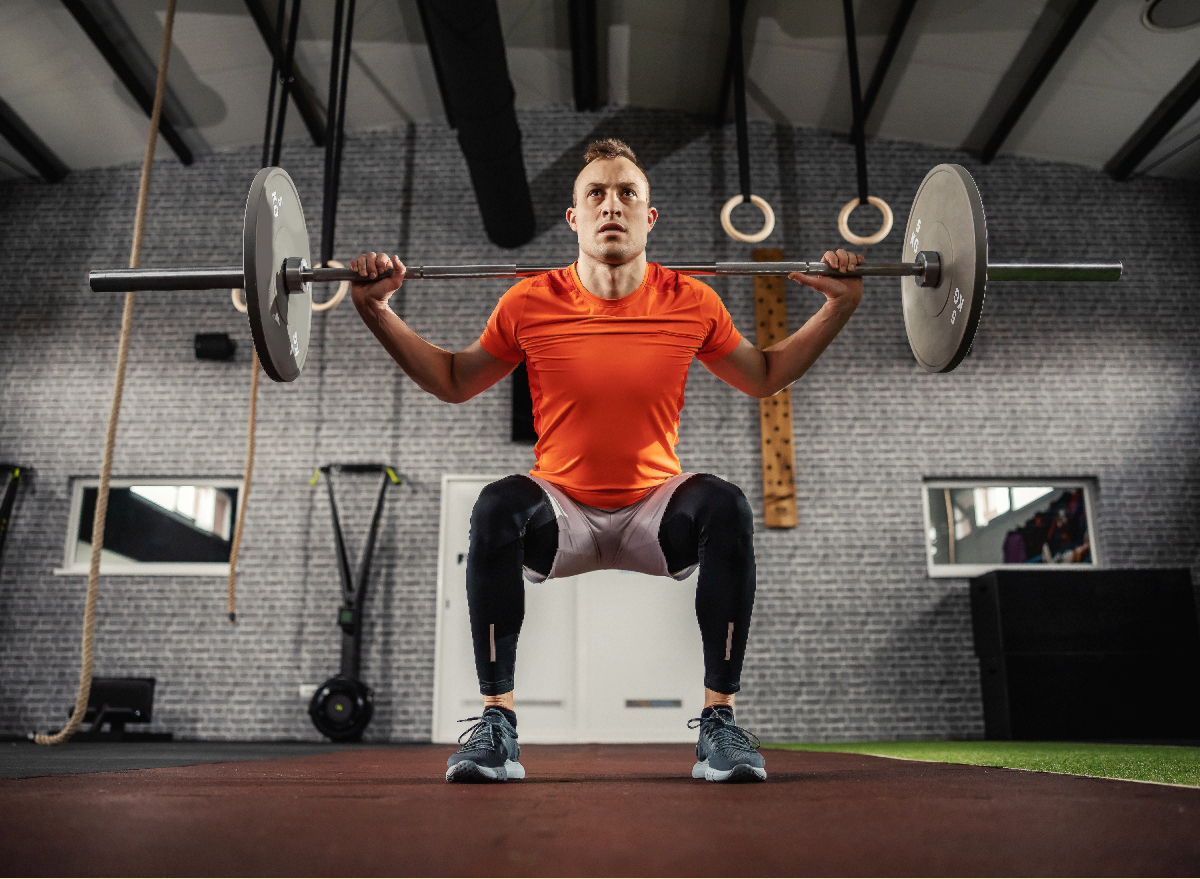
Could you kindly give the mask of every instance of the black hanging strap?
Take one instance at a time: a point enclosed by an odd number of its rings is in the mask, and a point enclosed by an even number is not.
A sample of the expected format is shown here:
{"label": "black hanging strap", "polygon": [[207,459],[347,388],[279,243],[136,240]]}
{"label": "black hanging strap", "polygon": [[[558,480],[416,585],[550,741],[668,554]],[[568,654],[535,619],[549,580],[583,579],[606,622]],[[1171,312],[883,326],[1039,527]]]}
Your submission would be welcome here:
{"label": "black hanging strap", "polygon": [[327,136],[325,147],[324,191],[320,261],[325,266],[333,258],[336,216],[344,135],[345,108],[355,6],[355,0],[337,0],[336,5],[330,69],[329,104],[327,114]]}
{"label": "black hanging strap", "polygon": [[294,0],[289,21],[289,35],[283,65],[280,72],[280,100],[275,125],[275,134],[270,165],[278,166],[280,159],[286,113],[291,88],[293,81],[293,63],[298,30],[300,7],[300,0]]}
{"label": "black hanging strap", "polygon": [[737,140],[739,183],[744,201],[749,202],[752,192],[751,188],[748,133],[745,91],[742,26],[746,7],[746,0],[730,0],[730,32],[729,55],[735,104],[735,117]]}
{"label": "black hanging strap", "polygon": [[859,204],[865,204],[869,197],[862,99],[857,52],[853,0],[843,0],[853,120],[852,125],[852,137],[855,146]]}
{"label": "black hanging strap", "polygon": [[287,0],[279,0],[276,13],[276,41],[272,51],[273,59],[262,158],[262,166],[279,165],[287,107],[294,78],[293,73],[294,55],[299,22],[300,0],[293,0],[288,27],[288,40],[285,48],[283,37],[284,22],[287,9]]}
{"label": "black hanging strap", "polygon": [[279,0],[276,11],[276,19],[275,42],[272,48],[272,68],[270,76],[267,113],[264,134],[261,166],[266,167],[270,162],[273,125],[273,119],[276,101],[276,90],[279,76],[280,60],[282,55],[284,16],[286,0]]}

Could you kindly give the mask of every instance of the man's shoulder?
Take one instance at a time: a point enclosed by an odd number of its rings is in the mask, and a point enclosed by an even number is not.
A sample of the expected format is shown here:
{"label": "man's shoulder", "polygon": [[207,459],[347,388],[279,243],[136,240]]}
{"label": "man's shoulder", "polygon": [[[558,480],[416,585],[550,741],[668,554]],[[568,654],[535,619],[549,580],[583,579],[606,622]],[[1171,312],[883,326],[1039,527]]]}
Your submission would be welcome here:
{"label": "man's shoulder", "polygon": [[659,289],[674,291],[684,295],[690,295],[702,300],[712,297],[717,297],[715,290],[703,281],[696,277],[675,271],[657,263],[651,263],[657,274],[657,281],[656,285]]}
{"label": "man's shoulder", "polygon": [[540,295],[553,295],[571,287],[570,266],[562,269],[557,269],[521,278],[504,293],[502,298],[510,301]]}

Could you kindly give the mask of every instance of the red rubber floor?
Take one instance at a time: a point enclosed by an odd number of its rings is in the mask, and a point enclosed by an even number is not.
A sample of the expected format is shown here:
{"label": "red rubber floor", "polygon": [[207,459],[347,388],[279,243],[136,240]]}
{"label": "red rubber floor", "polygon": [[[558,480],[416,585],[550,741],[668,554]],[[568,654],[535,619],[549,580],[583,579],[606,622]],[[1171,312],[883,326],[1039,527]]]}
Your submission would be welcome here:
{"label": "red rubber floor", "polygon": [[530,746],[522,749],[527,780],[493,785],[447,785],[442,779],[446,746],[398,746],[271,760],[5,780],[0,783],[0,855],[6,875],[414,875],[597,875],[615,876],[868,875],[1191,875],[1200,875],[1200,789],[828,753],[766,751],[770,779],[766,784],[724,785],[691,780],[692,751],[688,745]]}

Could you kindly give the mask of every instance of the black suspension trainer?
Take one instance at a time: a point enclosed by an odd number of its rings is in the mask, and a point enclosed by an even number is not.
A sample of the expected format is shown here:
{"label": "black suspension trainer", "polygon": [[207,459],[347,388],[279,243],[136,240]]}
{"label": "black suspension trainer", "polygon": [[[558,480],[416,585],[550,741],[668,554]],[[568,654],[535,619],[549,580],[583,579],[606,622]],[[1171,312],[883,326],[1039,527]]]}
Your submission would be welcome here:
{"label": "black suspension trainer", "polygon": [[[336,621],[342,632],[340,671],[317,688],[310,701],[309,714],[317,730],[335,742],[359,741],[373,716],[373,692],[361,679],[361,638],[371,564],[387,488],[391,484],[399,484],[400,479],[390,466],[380,463],[333,464],[320,467],[309,484],[314,485],[325,474],[332,521],[342,599]],[[353,573],[340,520],[333,484],[334,470],[340,474],[382,474],[369,527],[359,559],[357,574]]]}

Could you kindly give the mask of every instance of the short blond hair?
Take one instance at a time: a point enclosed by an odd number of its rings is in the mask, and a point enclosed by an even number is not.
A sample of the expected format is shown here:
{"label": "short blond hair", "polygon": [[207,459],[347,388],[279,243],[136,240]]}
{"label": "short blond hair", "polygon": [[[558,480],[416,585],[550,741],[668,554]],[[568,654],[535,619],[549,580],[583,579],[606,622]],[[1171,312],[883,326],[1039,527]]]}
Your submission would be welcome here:
{"label": "short blond hair", "polygon": [[[583,156],[583,162],[579,174],[594,161],[605,159],[625,158],[632,162],[642,174],[647,183],[647,200],[649,200],[649,194],[650,186],[647,172],[633,150],[622,140],[615,138],[607,138],[589,143]],[[575,194],[573,190],[571,203],[575,204]]]}

